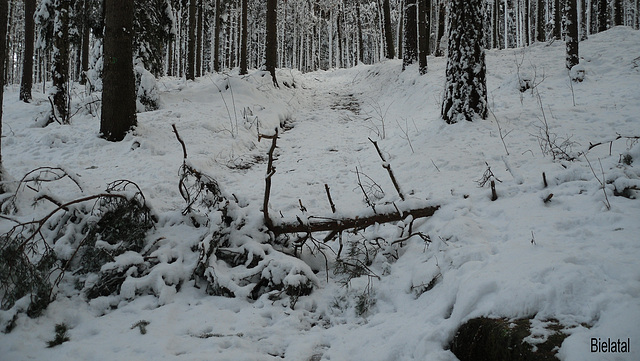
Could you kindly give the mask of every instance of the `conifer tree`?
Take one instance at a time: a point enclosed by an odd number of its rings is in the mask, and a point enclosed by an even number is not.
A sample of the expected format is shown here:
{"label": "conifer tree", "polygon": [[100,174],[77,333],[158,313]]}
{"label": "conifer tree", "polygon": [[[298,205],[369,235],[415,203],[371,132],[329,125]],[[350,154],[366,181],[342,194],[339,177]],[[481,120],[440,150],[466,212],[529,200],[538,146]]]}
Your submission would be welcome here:
{"label": "conifer tree", "polygon": [[486,65],[485,60],[483,16],[484,12],[484,0],[450,0],[449,5],[448,27],[449,31],[445,92],[441,115],[448,124],[459,122],[463,120],[472,121],[476,115],[485,120],[487,113]]}

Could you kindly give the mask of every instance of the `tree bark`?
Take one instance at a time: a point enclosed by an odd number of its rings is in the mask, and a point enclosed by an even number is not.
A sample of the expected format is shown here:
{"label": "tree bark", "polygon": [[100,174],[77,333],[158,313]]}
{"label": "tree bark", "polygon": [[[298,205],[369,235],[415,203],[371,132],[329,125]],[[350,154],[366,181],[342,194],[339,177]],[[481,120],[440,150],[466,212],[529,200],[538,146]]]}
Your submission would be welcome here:
{"label": "tree bark", "polygon": [[119,141],[123,139],[128,131],[137,125],[136,108],[135,81],[133,69],[133,50],[132,46],[133,38],[133,2],[129,0],[104,0],[105,23],[104,48],[103,83],[101,125],[102,137],[110,141]]}
{"label": "tree bark", "polygon": [[418,60],[417,28],[417,5],[416,0],[406,0],[405,4],[404,27],[404,38],[403,71],[407,66],[412,64]]}
{"label": "tree bark", "polygon": [[200,77],[202,73],[202,62],[203,28],[203,0],[198,0],[197,17],[196,42],[197,40],[195,55],[196,55],[195,70],[195,76]]}
{"label": "tree bark", "polygon": [[387,51],[386,52],[386,57],[389,59],[393,59],[395,56],[395,51],[393,41],[393,37],[391,25],[390,5],[389,0],[383,0],[384,25],[385,37],[386,47]]}
{"label": "tree bark", "polygon": [[71,5],[71,0],[58,0],[56,8],[56,16],[54,28],[54,63],[52,68],[53,88],[53,100],[59,121],[65,124],[69,124],[68,101],[68,93],[69,67],[69,13]]}
{"label": "tree bark", "polygon": [[537,0],[536,11],[536,39],[538,42],[542,42],[546,41],[546,35],[544,11],[544,0]]}
{"label": "tree bark", "polygon": [[355,2],[356,10],[357,24],[358,40],[358,59],[360,63],[364,62],[364,47],[362,30],[362,26],[360,8],[360,0],[356,0]]}
{"label": "tree bark", "polygon": [[81,61],[81,72],[80,84],[86,84],[87,78],[87,73],[89,70],[89,61],[90,41],[90,37],[91,29],[89,25],[89,4],[87,4],[88,0],[83,0],[82,28],[82,38]]}
{"label": "tree bark", "polygon": [[565,15],[567,28],[566,41],[566,66],[568,70],[579,63],[578,48],[578,32],[577,9],[577,5],[575,0],[566,0],[565,7]]}
{"label": "tree bark", "polygon": [[560,40],[562,37],[562,14],[561,3],[566,0],[555,0],[554,11],[554,29],[553,33],[556,40]]}
{"label": "tree bark", "polygon": [[608,1],[606,0],[599,0],[598,19],[598,31],[601,32],[606,31],[608,28]]}
{"label": "tree bark", "polygon": [[275,222],[267,223],[268,228],[275,234],[296,233],[327,232],[326,231],[338,232],[350,229],[362,229],[376,224],[401,221],[410,216],[414,218],[422,218],[431,216],[440,208],[437,206],[430,206],[412,209],[407,209],[402,203],[397,206],[402,210],[400,211],[394,207],[388,207],[382,210],[378,209],[378,214],[372,212],[356,217],[351,218],[329,219],[321,219],[317,221],[311,221],[307,224],[298,222],[293,223]]}
{"label": "tree bark", "polygon": [[220,34],[221,26],[220,22],[221,16],[220,12],[221,12],[220,0],[215,0],[214,36],[213,46],[214,50],[213,57],[213,68],[215,72],[220,72]]}
{"label": "tree bark", "polygon": [[240,67],[240,75],[244,75],[248,73],[247,66],[247,49],[248,27],[248,0],[242,0],[242,5],[241,23],[242,28],[241,33],[242,40],[241,38]]}
{"label": "tree bark", "polygon": [[427,55],[429,54],[430,42],[430,14],[431,0],[418,0],[419,5],[418,10],[419,46],[418,45],[419,57],[419,74],[422,75],[426,74],[428,70]]}
{"label": "tree bark", "polygon": [[524,9],[524,22],[525,42],[525,46],[529,46],[531,42],[530,41],[530,2],[529,0],[525,0]]}
{"label": "tree bark", "polygon": [[186,80],[195,80],[195,63],[196,41],[196,0],[189,0],[188,11],[188,30],[187,49]]}
{"label": "tree bark", "polygon": [[484,0],[450,0],[449,5],[448,25],[449,33],[445,93],[441,116],[449,124],[458,122],[462,120],[472,121],[476,115],[486,120],[487,112],[486,65],[485,60],[483,14],[484,16]]}
{"label": "tree bark", "polygon": [[278,47],[277,42],[277,0],[267,0],[266,17],[266,31],[265,54],[265,69],[270,72],[274,86],[278,87],[278,83],[276,78],[277,52]]}
{"label": "tree bark", "polygon": [[[5,79],[4,75],[5,69],[7,29],[8,15],[8,0],[0,0],[0,135],[2,131],[3,102]],[[4,181],[5,178],[4,173],[4,169],[2,159],[2,152],[1,137],[0,140],[0,181]],[[0,195],[5,192],[4,186],[0,183]]]}
{"label": "tree bark", "polygon": [[619,26],[624,25],[624,8],[623,1],[621,0],[614,0],[614,25]]}
{"label": "tree bark", "polygon": [[34,46],[34,32],[35,30],[34,17],[36,5],[36,0],[24,0],[24,7],[25,16],[24,21],[24,49],[23,64],[21,84],[19,99],[28,103],[32,98],[33,68]]}

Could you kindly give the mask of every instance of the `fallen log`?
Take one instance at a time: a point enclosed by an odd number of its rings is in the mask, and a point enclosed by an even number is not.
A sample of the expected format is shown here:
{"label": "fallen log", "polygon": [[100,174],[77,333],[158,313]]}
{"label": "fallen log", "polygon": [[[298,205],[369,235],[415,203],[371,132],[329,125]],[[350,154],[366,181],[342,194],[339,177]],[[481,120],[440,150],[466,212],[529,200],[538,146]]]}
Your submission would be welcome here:
{"label": "fallen log", "polygon": [[376,214],[369,210],[363,215],[353,217],[335,218],[327,218],[309,217],[309,221],[306,223],[299,219],[295,222],[278,222],[272,219],[267,226],[270,231],[277,235],[291,233],[302,233],[323,232],[328,231],[335,232],[339,232],[350,229],[362,229],[377,224],[401,221],[410,216],[414,219],[428,217],[432,216],[440,206],[427,206],[402,210],[404,202],[392,207],[386,207],[382,211],[379,207]]}

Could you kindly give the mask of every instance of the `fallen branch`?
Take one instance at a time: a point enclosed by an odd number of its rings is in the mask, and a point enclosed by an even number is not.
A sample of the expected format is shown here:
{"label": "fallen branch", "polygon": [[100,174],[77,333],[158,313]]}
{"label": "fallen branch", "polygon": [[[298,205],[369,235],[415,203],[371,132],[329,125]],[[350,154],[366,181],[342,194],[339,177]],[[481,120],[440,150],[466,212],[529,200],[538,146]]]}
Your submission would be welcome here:
{"label": "fallen branch", "polygon": [[[273,164],[273,155],[276,147],[278,135],[278,128],[275,128],[275,133],[272,138],[272,144],[270,148],[268,153],[268,157],[267,172],[265,178],[265,190],[263,202],[263,207],[264,221],[266,226],[270,229],[274,227],[271,219],[269,216],[269,212],[268,208],[271,186],[271,179],[277,170]],[[267,138],[267,136],[262,136],[262,138]]]}
{"label": "fallen branch", "polygon": [[271,223],[266,226],[276,235],[289,233],[310,232],[320,232],[329,231],[333,233],[343,231],[349,229],[362,229],[380,223],[387,223],[400,221],[411,215],[414,219],[428,217],[432,216],[440,206],[428,206],[419,208],[402,210],[402,203],[401,203],[397,210],[395,207],[385,207],[384,211],[378,208],[377,213],[368,212],[364,215],[351,218],[325,218],[309,217],[309,223],[303,224],[297,221],[293,222]]}

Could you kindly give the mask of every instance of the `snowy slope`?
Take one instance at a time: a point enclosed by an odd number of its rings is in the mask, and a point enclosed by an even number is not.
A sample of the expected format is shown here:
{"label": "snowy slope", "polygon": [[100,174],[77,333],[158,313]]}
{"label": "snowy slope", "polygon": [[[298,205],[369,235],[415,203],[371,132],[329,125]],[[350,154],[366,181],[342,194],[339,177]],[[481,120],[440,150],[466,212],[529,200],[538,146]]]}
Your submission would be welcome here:
{"label": "snowy slope", "polygon": [[[170,128],[175,124],[186,144],[190,162],[213,177],[246,207],[247,216],[259,223],[269,140],[258,142],[258,132],[271,135],[276,126],[294,126],[279,136],[270,212],[292,219],[300,215],[300,201],[312,216],[331,215],[323,184],[329,185],[339,214],[356,215],[367,211],[355,169],[380,187],[379,202],[399,200],[369,138],[377,141],[408,199],[442,205],[433,217],[415,221],[414,230],[429,236],[431,244],[413,236],[399,252],[397,262],[379,255],[370,268],[381,279],[360,277],[343,287],[340,276],[330,271],[327,282],[323,259],[305,258],[318,272],[319,287],[309,296],[301,297],[294,309],[263,297],[254,302],[210,296],[187,282],[177,294],[174,288],[158,285],[158,296],[146,295],[132,299],[116,296],[100,298],[88,303],[78,296],[59,297],[40,318],[30,319],[21,313],[12,333],[0,334],[1,360],[151,360],[456,360],[447,347],[459,325],[474,317],[530,317],[540,338],[549,333],[542,326],[552,317],[566,327],[569,334],[557,355],[563,360],[640,360],[637,344],[640,340],[640,201],[614,195],[614,190],[640,184],[640,145],[622,136],[640,136],[640,32],[619,26],[579,44],[586,80],[571,84],[564,63],[564,43],[536,44],[528,48],[487,52],[487,77],[491,115],[488,120],[448,125],[439,118],[446,58],[429,58],[429,74],[418,78],[416,65],[402,72],[400,60],[307,74],[286,70],[279,71],[279,80],[296,86],[273,89],[260,71],[241,78],[237,73],[209,75],[190,82],[169,77],[159,80],[163,109],[139,115],[139,127],[122,142],[114,144],[97,138],[100,120],[81,110],[69,126],[53,124],[45,128],[36,126],[49,106],[43,94],[36,94],[33,105],[17,101],[17,86],[5,95],[2,154],[5,169],[14,179],[39,166],[62,166],[80,180],[86,195],[101,192],[110,181],[125,178],[137,182],[162,222],[147,238],[162,241],[164,251],[176,254],[185,261],[170,271],[180,276],[196,257],[190,250],[203,233],[182,221],[179,211],[185,206],[176,184],[183,153]],[[590,338],[631,339],[631,354],[590,353]],[[553,159],[539,143],[544,117],[553,138],[576,160]],[[70,341],[49,350],[45,343],[53,338],[55,324],[68,324]],[[477,186],[488,166],[495,176],[498,199],[492,203],[489,186]],[[396,226],[379,226],[365,235],[393,240],[399,232]],[[19,217],[30,218],[45,211],[29,207],[31,194],[24,192]],[[63,199],[78,197],[76,186],[64,184],[48,190]],[[533,81],[536,89],[519,92],[521,78]],[[147,320],[146,335],[133,325]],[[364,300],[370,302],[366,313],[356,312]],[[0,311],[0,321],[13,317],[12,311]],[[10,221],[0,220],[1,232],[13,226]],[[633,157],[631,165],[621,164],[623,154]],[[589,150],[589,143],[606,143]],[[435,279],[432,290],[421,292]],[[544,188],[543,171],[549,184]]]}

